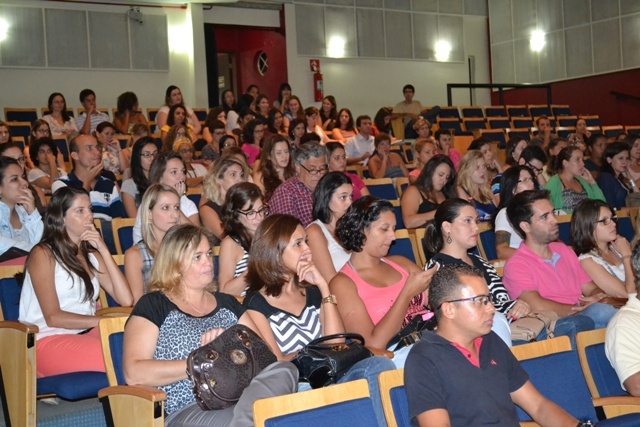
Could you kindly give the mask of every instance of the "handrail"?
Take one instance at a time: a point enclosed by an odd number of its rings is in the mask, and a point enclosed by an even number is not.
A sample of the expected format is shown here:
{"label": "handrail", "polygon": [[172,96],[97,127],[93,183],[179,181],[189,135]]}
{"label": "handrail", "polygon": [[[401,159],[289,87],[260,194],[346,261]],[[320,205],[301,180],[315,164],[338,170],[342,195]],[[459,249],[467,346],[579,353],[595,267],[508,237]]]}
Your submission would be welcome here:
{"label": "handrail", "polygon": [[499,100],[499,104],[504,106],[504,89],[515,89],[519,88],[540,89],[546,89],[547,95],[547,105],[552,105],[552,100],[551,85],[547,84],[509,84],[479,83],[449,83],[447,86],[447,96],[448,106],[452,106],[452,89],[457,88],[471,89],[480,88],[498,89]]}
{"label": "handrail", "polygon": [[616,91],[610,91],[610,94],[616,97],[616,99],[628,99],[638,101],[640,101],[640,96],[637,96],[623,93]]}

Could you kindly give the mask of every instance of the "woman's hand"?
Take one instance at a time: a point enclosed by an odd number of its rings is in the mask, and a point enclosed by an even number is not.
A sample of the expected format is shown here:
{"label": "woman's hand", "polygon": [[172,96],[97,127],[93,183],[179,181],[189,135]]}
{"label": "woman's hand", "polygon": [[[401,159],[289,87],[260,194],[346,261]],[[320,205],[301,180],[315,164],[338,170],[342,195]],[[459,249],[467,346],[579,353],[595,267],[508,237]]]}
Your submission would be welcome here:
{"label": "woman's hand", "polygon": [[528,315],[531,312],[530,307],[527,303],[523,301],[518,299],[513,307],[509,311],[507,314],[508,319],[512,320],[516,320],[523,317]]}
{"label": "woman's hand", "polygon": [[583,167],[580,171],[580,173],[581,174],[577,175],[584,179],[587,183],[591,185],[595,184],[595,180],[592,175],[586,168],[587,167]]}
{"label": "woman's hand", "polygon": [[327,284],[323,276],[322,276],[312,260],[312,255],[310,249],[306,249],[303,253],[298,263],[297,268],[297,274],[300,282],[304,281],[312,285],[315,285],[319,287],[328,285]]}
{"label": "woman's hand", "polygon": [[101,253],[105,250],[108,252],[108,250],[99,232],[98,232],[93,224],[87,225],[85,231],[80,235],[80,240],[88,242],[91,246]]}
{"label": "woman's hand", "polygon": [[434,266],[425,271],[411,272],[405,284],[404,289],[406,289],[410,296],[413,297],[419,294],[425,292],[425,298],[429,297],[427,292],[430,282],[433,275],[437,270],[437,268],[434,264]]}
{"label": "woman's hand", "polygon": [[53,154],[54,153],[49,152],[46,156],[47,165],[48,165],[53,169],[57,167],[57,163],[56,158]]}
{"label": "woman's hand", "polygon": [[181,181],[174,185],[174,187],[180,196],[182,196],[186,194],[186,185],[185,181]]}
{"label": "woman's hand", "polygon": [[215,328],[205,332],[201,337],[201,346],[203,346],[215,340],[218,336],[224,332],[224,328]]}
{"label": "woman's hand", "polygon": [[[35,210],[35,200],[31,191],[28,187],[24,187],[26,188],[21,189],[16,199],[16,203],[20,205],[26,210],[29,215]],[[55,160],[53,164],[55,168]]]}
{"label": "woman's hand", "polygon": [[616,239],[612,243],[611,241],[611,246],[619,253],[621,257],[631,257],[631,248],[630,244],[626,238],[622,236],[618,235]]}

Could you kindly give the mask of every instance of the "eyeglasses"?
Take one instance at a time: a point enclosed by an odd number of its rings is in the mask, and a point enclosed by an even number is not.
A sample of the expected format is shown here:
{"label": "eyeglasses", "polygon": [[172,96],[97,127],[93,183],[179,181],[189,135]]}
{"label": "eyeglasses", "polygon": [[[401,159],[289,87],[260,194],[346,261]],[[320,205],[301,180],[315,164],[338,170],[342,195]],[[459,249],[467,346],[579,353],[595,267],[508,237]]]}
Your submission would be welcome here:
{"label": "eyeglasses", "polygon": [[180,154],[185,154],[192,153],[194,150],[190,148],[186,148],[184,149],[180,149]]}
{"label": "eyeglasses", "polygon": [[533,170],[532,171],[536,173],[536,175],[543,171],[543,169],[542,168],[538,168],[534,166],[531,163],[527,162],[526,161],[525,166],[526,166]]}
{"label": "eyeglasses", "polygon": [[270,211],[269,210],[269,206],[267,205],[263,205],[260,209],[256,210],[242,211],[244,210],[237,210],[238,213],[245,215],[248,220],[253,220],[257,218],[258,216],[262,218],[263,218],[269,215]]}
{"label": "eyeglasses", "polygon": [[235,147],[238,145],[234,142],[223,143],[223,148],[234,147]]}
{"label": "eyeglasses", "polygon": [[50,130],[48,129],[37,129],[36,132],[37,133],[48,135],[50,134]]}
{"label": "eyeglasses", "polygon": [[613,222],[617,223],[618,217],[614,215],[615,216],[607,217],[603,218],[595,222],[597,223],[601,223],[606,226],[610,224]]}
{"label": "eyeglasses", "polygon": [[531,182],[534,180],[530,177],[525,178],[520,180],[518,180],[519,185],[521,183]]}
{"label": "eyeglasses", "polygon": [[[446,301],[442,303],[453,303],[470,301],[473,302],[474,306],[480,308],[478,307],[486,306],[491,302],[491,298],[488,294],[486,295],[479,295],[472,297],[465,298]],[[441,303],[438,307],[439,310],[442,305]]]}
{"label": "eyeglasses", "polygon": [[154,158],[157,156],[158,152],[159,151],[155,151],[151,152],[141,152],[141,156],[145,158]]}
{"label": "eyeglasses", "polygon": [[96,151],[103,152],[104,150],[102,146],[96,145],[88,145],[84,147],[84,149],[85,151],[90,152],[94,150],[95,149]]}
{"label": "eyeglasses", "polygon": [[301,167],[311,175],[322,175],[326,173],[328,169],[327,167],[322,168],[318,169],[307,169],[304,165],[300,165]]}

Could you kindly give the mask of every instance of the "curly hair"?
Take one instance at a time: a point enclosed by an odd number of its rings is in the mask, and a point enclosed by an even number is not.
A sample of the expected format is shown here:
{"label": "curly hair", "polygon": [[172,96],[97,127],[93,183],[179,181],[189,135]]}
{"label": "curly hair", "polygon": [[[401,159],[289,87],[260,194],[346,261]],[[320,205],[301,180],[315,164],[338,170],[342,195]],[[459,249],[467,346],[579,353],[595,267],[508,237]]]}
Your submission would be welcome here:
{"label": "curly hair", "polygon": [[365,231],[371,224],[379,219],[381,214],[387,211],[394,212],[393,206],[389,201],[380,199],[370,196],[365,196],[354,202],[343,216],[337,221],[335,233],[338,240],[347,251],[357,252],[361,252],[366,240]]}
{"label": "curly hair", "polygon": [[247,179],[247,175],[245,173],[245,167],[235,158],[228,154],[224,154],[214,161],[211,165],[203,183],[203,195],[206,199],[219,205],[223,205],[222,189],[219,181],[221,180],[225,172],[232,166],[236,165],[240,167],[243,172],[245,181]]}
{"label": "curly hair", "polygon": [[[29,152],[29,156],[32,162],[35,166],[39,166],[38,151],[43,146],[48,146],[50,149],[55,159],[58,154],[58,150],[56,145],[53,139],[49,137],[44,137],[38,139],[33,142],[30,148]],[[49,166],[54,168],[58,165],[54,164]]]}
{"label": "curly hair", "polygon": [[[257,126],[264,125],[261,121],[257,119],[253,119],[246,124],[242,131],[241,144],[254,144],[254,133]],[[259,141],[259,145],[262,146],[262,141],[263,140]]]}
{"label": "curly hair", "polygon": [[[286,138],[280,135],[273,135],[265,139],[265,143],[261,152],[260,161],[262,175],[262,179],[265,191],[265,200],[269,200],[278,186],[279,186],[284,182],[280,178],[273,160],[273,153],[278,143],[283,143],[286,145],[286,149],[290,150],[289,143]],[[293,157],[292,153],[289,153],[289,159],[287,165],[284,169],[284,180],[287,180],[295,175],[295,170],[293,166]]]}
{"label": "curly hair", "polygon": [[221,212],[221,220],[225,233],[236,240],[245,251],[249,252],[251,246],[252,238],[240,220],[240,212],[247,203],[249,203],[248,211],[253,209],[256,201],[261,200],[264,204],[264,199],[259,187],[255,184],[250,182],[243,182],[233,185],[227,192]]}
{"label": "curly hair", "polygon": [[135,93],[129,91],[125,92],[118,96],[117,101],[117,109],[116,116],[123,116],[128,111],[133,111],[134,106],[138,103],[138,99]]}
{"label": "curly hair", "polygon": [[258,227],[255,233],[247,266],[247,272],[245,280],[249,287],[249,291],[258,291],[264,288],[267,296],[277,297],[282,293],[282,288],[293,273],[295,284],[298,285],[298,275],[288,270],[283,264],[282,255],[297,227],[301,225],[300,221],[293,216],[281,214],[267,216]]}
{"label": "curly hair", "polygon": [[[154,264],[151,271],[149,282],[147,288],[149,292],[155,291],[159,291],[166,295],[171,294],[178,296],[182,296],[183,292],[180,286],[182,282],[182,274],[190,261],[203,237],[209,241],[213,238],[208,231],[202,227],[197,226],[190,224],[183,224],[171,227],[167,232],[161,243],[154,260]],[[212,273],[211,283],[207,286],[207,290],[212,291],[216,288]]]}

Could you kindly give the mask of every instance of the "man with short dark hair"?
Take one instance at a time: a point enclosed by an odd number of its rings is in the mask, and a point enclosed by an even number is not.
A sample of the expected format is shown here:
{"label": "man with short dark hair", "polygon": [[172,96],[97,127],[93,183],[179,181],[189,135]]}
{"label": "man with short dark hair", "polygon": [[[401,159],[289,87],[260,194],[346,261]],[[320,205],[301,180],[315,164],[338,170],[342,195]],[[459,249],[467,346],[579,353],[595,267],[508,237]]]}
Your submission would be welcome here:
{"label": "man with short dark hair", "polygon": [[[539,188],[542,189],[546,184],[546,180],[542,172],[543,172],[544,166],[547,161],[547,158],[543,150],[538,146],[533,146],[529,145],[523,149],[517,163],[520,166],[527,166],[533,173]],[[499,173],[492,179],[491,186],[492,193],[496,196],[500,194],[500,188],[501,190],[500,182],[502,177],[502,173]]]}
{"label": "man with short dark hair", "polygon": [[[558,242],[559,229],[553,206],[548,198],[548,191],[533,190],[520,193],[514,196],[507,208],[507,216],[514,230],[524,239],[520,246],[505,264],[503,281],[511,299],[519,299],[529,304],[532,312],[543,310],[554,311],[559,317],[554,330],[554,335],[568,335],[573,342],[576,332],[606,327],[608,322],[616,311],[612,306],[598,302],[604,295],[582,268],[579,260],[573,250],[562,242]],[[544,328],[538,339],[546,337]]]}
{"label": "man with short dark hair", "polygon": [[76,119],[76,124],[81,134],[92,134],[98,125],[103,122],[108,122],[109,118],[108,114],[98,111],[96,104],[96,96],[94,91],[90,89],[84,89],[80,92],[79,99],[85,111]]}
{"label": "man with short dark hair", "polygon": [[416,138],[417,134],[412,126],[415,121],[419,119],[423,107],[419,101],[413,99],[415,92],[414,86],[410,84],[406,84],[403,88],[403,92],[404,100],[398,103],[394,106],[390,120],[394,120],[399,118],[403,119],[405,130],[405,138]]}
{"label": "man with short dark hair", "polygon": [[621,385],[630,395],[640,397],[640,284],[637,280],[640,275],[640,244],[636,244],[632,252],[631,259],[637,285],[635,294],[630,294],[627,303],[613,317],[607,326],[605,342],[605,353],[617,374]]}
{"label": "man with short dark hair", "polygon": [[434,275],[429,286],[429,304],[435,309],[438,325],[437,331],[423,333],[421,340],[412,347],[405,364],[404,379],[408,402],[410,419],[421,427],[468,426],[515,426],[519,424],[515,404],[521,407],[538,423],[544,426],[575,427],[580,425],[577,420],[540,394],[529,380],[527,374],[504,343],[491,329],[495,309],[492,303],[488,287],[480,271],[465,264],[444,265]]}
{"label": "man with short dark hair", "polygon": [[536,125],[538,130],[536,136],[542,139],[542,147],[543,149],[547,147],[551,139],[558,138],[556,134],[552,133],[552,129],[550,119],[545,115],[536,118]]}
{"label": "man with short dark hair", "polygon": [[296,175],[279,186],[274,192],[269,202],[270,213],[288,214],[297,218],[305,228],[313,221],[313,194],[318,182],[327,172],[328,154],[325,147],[316,142],[308,142],[299,146],[294,152],[294,164]]}
{"label": "man with short dark hair", "polygon": [[374,137],[371,135],[372,123],[370,116],[366,115],[357,116],[356,123],[359,132],[354,136],[346,140],[345,144],[346,160],[348,165],[357,164],[367,165],[368,159],[375,150]]}

